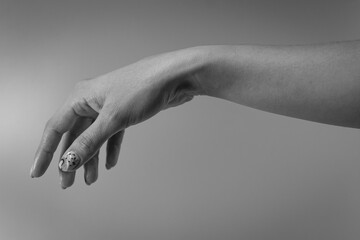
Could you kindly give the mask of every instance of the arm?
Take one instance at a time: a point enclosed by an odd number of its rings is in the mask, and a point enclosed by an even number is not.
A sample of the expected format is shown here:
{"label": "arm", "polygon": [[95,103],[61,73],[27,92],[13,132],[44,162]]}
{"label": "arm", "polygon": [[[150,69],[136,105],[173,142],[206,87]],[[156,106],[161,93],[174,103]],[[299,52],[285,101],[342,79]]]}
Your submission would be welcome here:
{"label": "arm", "polygon": [[324,123],[356,128],[360,128],[360,41],[312,46],[292,46],[276,47],[254,46],[224,46],[204,47],[206,57],[202,69],[195,75],[203,94],[221,98],[254,108],[287,116]]}
{"label": "arm", "polygon": [[107,142],[106,168],[110,169],[116,164],[125,129],[146,120],[165,109],[179,105],[191,100],[195,95],[207,95],[224,99],[255,108],[283,115],[319,122],[349,127],[360,128],[360,42],[343,42],[345,43],[314,46],[271,47],[259,46],[208,46],[191,48],[153,56],[93,79],[79,82],[75,87],[65,103],[47,122],[31,171],[31,177],[39,177],[44,174],[64,133],[62,156],[59,160],[59,170],[62,188],[73,185],[76,170],[84,165],[84,177],[87,185],[97,180],[99,148]]}

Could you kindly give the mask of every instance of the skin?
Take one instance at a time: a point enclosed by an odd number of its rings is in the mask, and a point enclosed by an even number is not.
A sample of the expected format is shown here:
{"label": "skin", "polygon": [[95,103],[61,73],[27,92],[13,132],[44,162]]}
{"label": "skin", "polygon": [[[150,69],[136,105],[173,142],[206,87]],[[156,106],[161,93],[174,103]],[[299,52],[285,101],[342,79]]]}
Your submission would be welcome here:
{"label": "skin", "polygon": [[65,134],[62,151],[64,160],[70,151],[80,161],[73,165],[75,169],[59,169],[62,189],[74,184],[76,170],[83,165],[85,170],[84,177],[87,184],[95,182],[98,176],[99,149],[107,141],[106,169],[116,165],[124,132],[126,128],[146,120],[163,110],[174,107],[189,101],[198,95],[205,95],[224,99],[254,108],[291,117],[328,124],[360,129],[360,41],[328,44],[301,46],[204,46],[185,49],[149,57],[99,77],[77,83],[64,105],[53,115],[47,123],[31,169],[31,177],[39,177],[44,174],[63,135]]}

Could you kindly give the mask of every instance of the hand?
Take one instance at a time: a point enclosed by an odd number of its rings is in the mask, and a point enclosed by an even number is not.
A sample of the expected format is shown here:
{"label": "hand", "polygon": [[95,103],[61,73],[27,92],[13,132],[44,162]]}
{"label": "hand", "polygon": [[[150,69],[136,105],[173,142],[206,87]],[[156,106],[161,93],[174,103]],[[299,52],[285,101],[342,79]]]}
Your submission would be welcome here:
{"label": "hand", "polygon": [[84,176],[86,184],[91,184],[97,180],[98,173],[99,149],[107,141],[106,169],[110,169],[116,164],[125,129],[130,126],[141,122],[151,117],[160,111],[170,107],[177,106],[190,100],[199,93],[197,83],[193,75],[198,67],[195,55],[191,50],[181,50],[148,58],[94,79],[82,81],[76,84],[72,92],[65,103],[51,118],[47,123],[31,169],[31,177],[40,177],[45,173],[50,163],[63,134],[67,135],[63,143],[62,156],[59,162],[59,170],[61,181],[61,186],[65,188],[73,185],[76,170],[83,165],[85,172]]}

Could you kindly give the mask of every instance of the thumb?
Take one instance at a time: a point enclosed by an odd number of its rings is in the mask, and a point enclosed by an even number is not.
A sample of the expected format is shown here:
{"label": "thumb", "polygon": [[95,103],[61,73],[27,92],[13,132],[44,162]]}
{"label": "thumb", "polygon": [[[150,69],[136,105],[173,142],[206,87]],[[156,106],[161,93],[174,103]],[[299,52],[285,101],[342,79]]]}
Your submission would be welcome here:
{"label": "thumb", "polygon": [[59,169],[64,172],[71,172],[76,170],[84,164],[93,157],[107,139],[109,139],[116,131],[115,122],[111,120],[106,114],[102,114],[100,113],[96,120],[80,135],[78,136],[64,154],[61,159],[59,163]]}

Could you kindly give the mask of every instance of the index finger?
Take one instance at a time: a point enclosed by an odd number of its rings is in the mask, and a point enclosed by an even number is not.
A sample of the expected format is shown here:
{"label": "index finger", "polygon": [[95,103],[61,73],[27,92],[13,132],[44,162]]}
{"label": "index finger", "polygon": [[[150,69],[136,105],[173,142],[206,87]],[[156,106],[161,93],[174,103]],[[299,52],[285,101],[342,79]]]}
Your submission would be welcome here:
{"label": "index finger", "polygon": [[73,125],[78,117],[70,106],[65,105],[59,109],[47,123],[44,130],[40,144],[36,152],[34,162],[30,173],[31,177],[39,177],[43,175],[47,169],[52,159],[54,152],[55,152],[63,134],[69,130]]}

